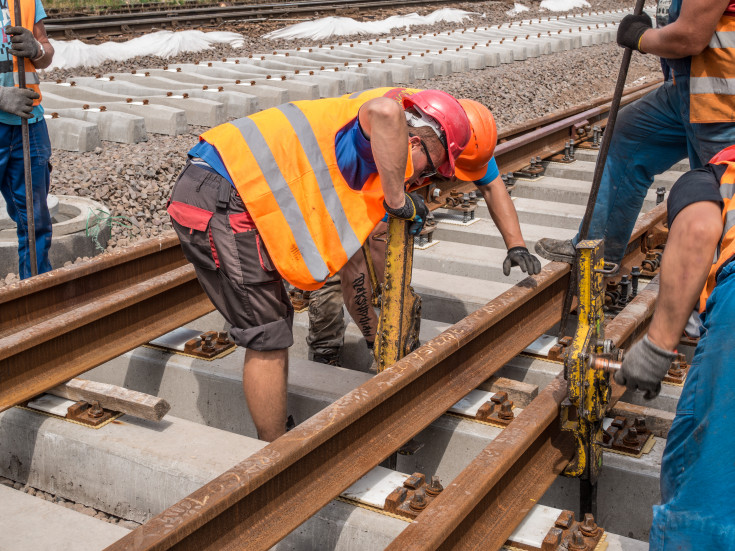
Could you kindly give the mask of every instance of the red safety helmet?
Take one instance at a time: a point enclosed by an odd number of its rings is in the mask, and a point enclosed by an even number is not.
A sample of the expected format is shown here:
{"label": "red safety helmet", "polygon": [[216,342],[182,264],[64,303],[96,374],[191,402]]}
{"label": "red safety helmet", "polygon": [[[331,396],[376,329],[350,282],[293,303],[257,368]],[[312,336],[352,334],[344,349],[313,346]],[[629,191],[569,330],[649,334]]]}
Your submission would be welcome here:
{"label": "red safety helmet", "polygon": [[715,155],[708,163],[715,164],[728,161],[731,162],[735,162],[735,144],[722,150]]}
{"label": "red safety helmet", "polygon": [[471,139],[456,161],[455,176],[463,181],[476,181],[486,175],[488,163],[492,159],[497,140],[497,128],[493,116],[488,108],[476,101],[468,99],[460,99],[459,102],[467,114],[471,127]]}
{"label": "red safety helmet", "polygon": [[421,120],[416,126],[425,125],[432,127],[438,135],[447,152],[447,161],[437,168],[440,174],[448,178],[454,174],[455,161],[470,140],[471,128],[467,115],[457,99],[441,90],[425,90],[403,98],[403,108],[409,110],[414,109]]}

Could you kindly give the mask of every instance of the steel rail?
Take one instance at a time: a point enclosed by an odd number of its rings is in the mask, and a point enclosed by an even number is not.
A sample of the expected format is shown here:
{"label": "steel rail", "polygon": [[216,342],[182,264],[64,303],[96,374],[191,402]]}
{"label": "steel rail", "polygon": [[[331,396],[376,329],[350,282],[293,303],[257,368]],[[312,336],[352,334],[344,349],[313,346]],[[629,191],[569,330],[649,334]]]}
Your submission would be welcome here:
{"label": "steel rail", "polygon": [[107,550],[203,550],[268,549],[436,419],[471,390],[484,381],[556,322],[569,278],[569,265],[554,262],[535,277],[524,280],[404,358],[236,466],[155,517],[141,527],[110,546]]}
{"label": "steel rail", "polygon": [[192,267],[183,256],[173,231],[169,237],[144,241],[127,249],[124,254],[103,255],[88,262],[56,270],[0,290],[0,310],[3,314],[0,324],[0,412],[22,402],[213,310],[211,303],[201,290]]}
{"label": "steel rail", "polygon": [[[345,10],[385,8],[395,8],[396,4],[391,0],[364,0],[357,2],[346,0],[323,0],[315,2],[287,2],[262,5],[217,6],[177,9],[173,6],[166,10],[160,10],[131,14],[127,13],[64,17],[51,17],[45,26],[48,34],[53,37],[77,34],[81,36],[94,36],[103,31],[108,33],[125,27],[132,29],[166,28],[189,25],[197,25],[222,22],[226,20],[262,20],[279,16]],[[436,3],[446,3],[446,0],[403,0],[402,5],[420,5]]]}
{"label": "steel rail", "polygon": [[[199,287],[191,268],[174,276],[169,271],[188,265],[172,232],[166,237],[141,242],[120,252],[100,256],[81,264],[55,270],[0,290],[0,411],[26,400],[212,310],[212,306]],[[544,132],[532,121],[528,126],[537,148],[549,149],[548,141],[552,140],[561,149],[564,144],[557,131],[563,125],[557,120],[555,132]],[[517,138],[499,147],[498,156],[501,166],[507,166],[506,156],[513,154],[514,148],[531,148],[523,139]],[[139,302],[124,288],[146,281],[159,275],[157,281],[137,288],[147,296]],[[157,297],[151,285],[161,285],[167,289],[166,296]],[[564,123],[567,135],[572,131],[575,117],[567,117]],[[107,313],[95,313],[95,303]],[[633,94],[643,94],[648,89],[638,89]],[[86,308],[86,312],[74,314],[74,310]]]}
{"label": "steel rail", "polygon": [[[132,550],[202,550],[269,549],[394,451],[412,438],[559,320],[561,305],[569,282],[570,266],[563,263],[550,263],[538,276],[524,280],[384,371],[238,465],[223,474],[106,549],[110,551]],[[448,527],[463,526],[458,535],[478,542],[465,519],[476,519],[472,526],[487,533],[488,526],[503,527],[503,542],[537,498],[541,496],[574,453],[568,438],[558,431],[559,405],[563,397],[563,381],[550,385],[489,447],[471,473],[457,483],[455,494],[476,496],[476,502],[464,506],[452,498],[442,498],[439,506],[427,508],[410,526],[411,534],[391,547],[430,548],[415,544],[433,534],[452,534]],[[638,222],[635,239],[643,239],[645,233],[666,215],[663,204]],[[484,503],[493,501],[499,517],[490,522]],[[435,518],[427,522],[421,520],[427,511],[441,510],[441,523]],[[478,494],[479,481],[490,468],[493,478],[482,486],[486,491]],[[412,528],[420,523],[424,530]]]}
{"label": "steel rail", "polygon": [[[561,403],[566,395],[566,384],[561,373],[504,429],[404,531],[387,547],[388,551],[450,549],[462,550],[481,549],[499,549],[531,508],[552,484],[555,478],[573,458],[574,448],[571,434],[561,432],[559,422]],[[658,282],[655,278],[605,327],[605,336],[621,348],[632,342],[650,322],[658,292]],[[641,217],[635,227],[631,242],[640,242],[644,235],[666,216],[665,204],[661,204]],[[626,390],[613,383],[613,395],[608,405],[608,410],[612,408]]]}

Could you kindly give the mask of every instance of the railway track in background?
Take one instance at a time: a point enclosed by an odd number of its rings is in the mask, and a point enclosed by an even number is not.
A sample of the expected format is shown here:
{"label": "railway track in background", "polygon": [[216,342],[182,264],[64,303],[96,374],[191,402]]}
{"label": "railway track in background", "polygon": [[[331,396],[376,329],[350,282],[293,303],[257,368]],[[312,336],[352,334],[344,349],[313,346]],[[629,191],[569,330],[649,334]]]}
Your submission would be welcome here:
{"label": "railway track in background", "polygon": [[[315,14],[326,15],[343,15],[347,13],[353,14],[366,9],[393,9],[397,5],[390,0],[361,0],[356,2],[348,0],[311,0],[309,1],[290,1],[254,4],[213,5],[200,7],[186,6],[180,7],[172,6],[148,11],[140,10],[132,14],[126,11],[98,14],[53,15],[44,23],[48,34],[53,38],[84,38],[133,32],[141,32],[155,30],[178,30],[191,26],[217,27],[226,22],[239,21],[263,21],[271,19],[310,16]],[[448,0],[405,0],[400,4],[404,7],[445,4]]]}
{"label": "railway track in background", "polygon": [[[407,356],[277,440],[111,546],[109,550],[136,549],[240,549],[268,549],[416,435],[560,320],[561,306],[569,281],[569,265],[549,262],[539,276],[521,281]],[[175,236],[142,242],[119,254],[101,256],[83,264],[70,266],[0,290],[0,306],[4,314],[0,330],[0,412],[213,310],[179,248]],[[393,543],[392,549],[471,548],[479,541],[498,549],[571,458],[573,449],[558,427],[559,405],[565,394],[564,381],[557,377],[516,418]],[[600,102],[566,111],[502,132],[496,155],[502,173],[522,171],[530,158],[558,155],[569,141],[591,140],[595,125],[604,127],[609,103]],[[647,324],[656,296],[655,283],[644,290],[607,328],[608,336],[621,348]],[[666,215],[663,204],[639,219],[625,264],[639,263],[649,236]],[[430,206],[440,208],[453,189],[451,182],[442,182]],[[631,102],[651,89],[650,85],[629,92],[623,102]],[[621,389],[615,389],[614,402],[621,396]]]}

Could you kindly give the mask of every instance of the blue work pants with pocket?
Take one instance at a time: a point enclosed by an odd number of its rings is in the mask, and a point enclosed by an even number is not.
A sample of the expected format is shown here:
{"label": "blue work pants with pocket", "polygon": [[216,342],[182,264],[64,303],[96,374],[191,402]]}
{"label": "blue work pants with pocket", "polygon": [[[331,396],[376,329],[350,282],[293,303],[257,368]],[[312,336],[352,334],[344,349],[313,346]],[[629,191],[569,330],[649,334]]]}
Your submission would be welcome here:
{"label": "blue work pants with pocket", "polygon": [[[587,239],[604,239],[604,254],[607,261],[619,264],[623,257],[634,226],[654,177],[666,171],[679,161],[688,157],[692,169],[702,167],[723,148],[735,144],[735,123],[689,123],[689,76],[676,74],[675,82],[669,79],[663,85],[621,110],[616,123]],[[578,235],[573,240],[575,246],[579,239]]]}
{"label": "blue work pants with pocket", "polygon": [[[28,242],[28,223],[26,207],[25,179],[21,125],[12,125],[0,123],[0,190],[6,202],[8,214],[17,226],[19,265],[19,273],[21,280],[31,276],[30,252]],[[52,222],[47,204],[47,200],[50,184],[50,166],[51,146],[45,119],[29,125],[29,134],[37,261],[38,274],[52,270],[49,258],[49,253],[52,237]]]}
{"label": "blue work pants with pocket", "polygon": [[653,524],[650,536],[650,551],[708,550],[727,551],[735,550],[735,431],[733,425],[735,418],[735,315],[735,262],[730,262],[721,270],[715,287],[707,302],[707,311],[703,321],[703,330],[679,401],[675,418],[667,437],[667,442],[662,461],[661,478],[662,505],[654,506]]}

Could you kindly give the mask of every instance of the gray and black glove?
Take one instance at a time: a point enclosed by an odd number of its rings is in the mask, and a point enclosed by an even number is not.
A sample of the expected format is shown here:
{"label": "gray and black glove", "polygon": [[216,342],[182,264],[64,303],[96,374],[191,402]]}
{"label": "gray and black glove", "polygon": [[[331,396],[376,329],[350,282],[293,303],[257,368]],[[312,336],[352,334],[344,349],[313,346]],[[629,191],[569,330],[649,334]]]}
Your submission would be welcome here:
{"label": "gray and black glove", "polygon": [[646,335],[625,353],[621,369],[615,373],[614,380],[619,384],[624,385],[630,390],[645,390],[645,398],[650,400],[659,394],[661,387],[661,382],[666,375],[672,362],[677,356],[675,352],[663,349],[652,343]]}
{"label": "gray and black glove", "polygon": [[538,258],[529,252],[527,248],[518,246],[510,249],[509,248],[507,256],[503,263],[503,272],[505,276],[509,275],[513,266],[519,266],[521,270],[529,275],[533,275],[538,274],[541,270],[541,264]]}
{"label": "gray and black glove", "polygon": [[429,211],[424,202],[423,198],[418,194],[414,192],[409,194],[405,194],[405,202],[402,208],[396,209],[389,207],[385,201],[383,205],[387,213],[393,217],[413,222],[409,227],[409,234],[416,235],[420,233],[427,219]]}
{"label": "gray and black glove", "polygon": [[630,48],[633,50],[642,51],[639,46],[642,35],[648,30],[652,28],[652,21],[649,15],[645,12],[639,15],[626,15],[621,21],[618,28],[617,37],[617,43],[621,46]]}
{"label": "gray and black glove", "polygon": [[12,48],[8,52],[14,56],[32,59],[36,59],[40,52],[39,45],[32,32],[32,31],[20,26],[11,26],[6,28],[6,33],[10,35]]}
{"label": "gray and black glove", "polygon": [[29,89],[22,89],[14,87],[0,87],[0,110],[20,117],[26,119],[30,119],[33,107],[33,100],[40,98],[38,93]]}

